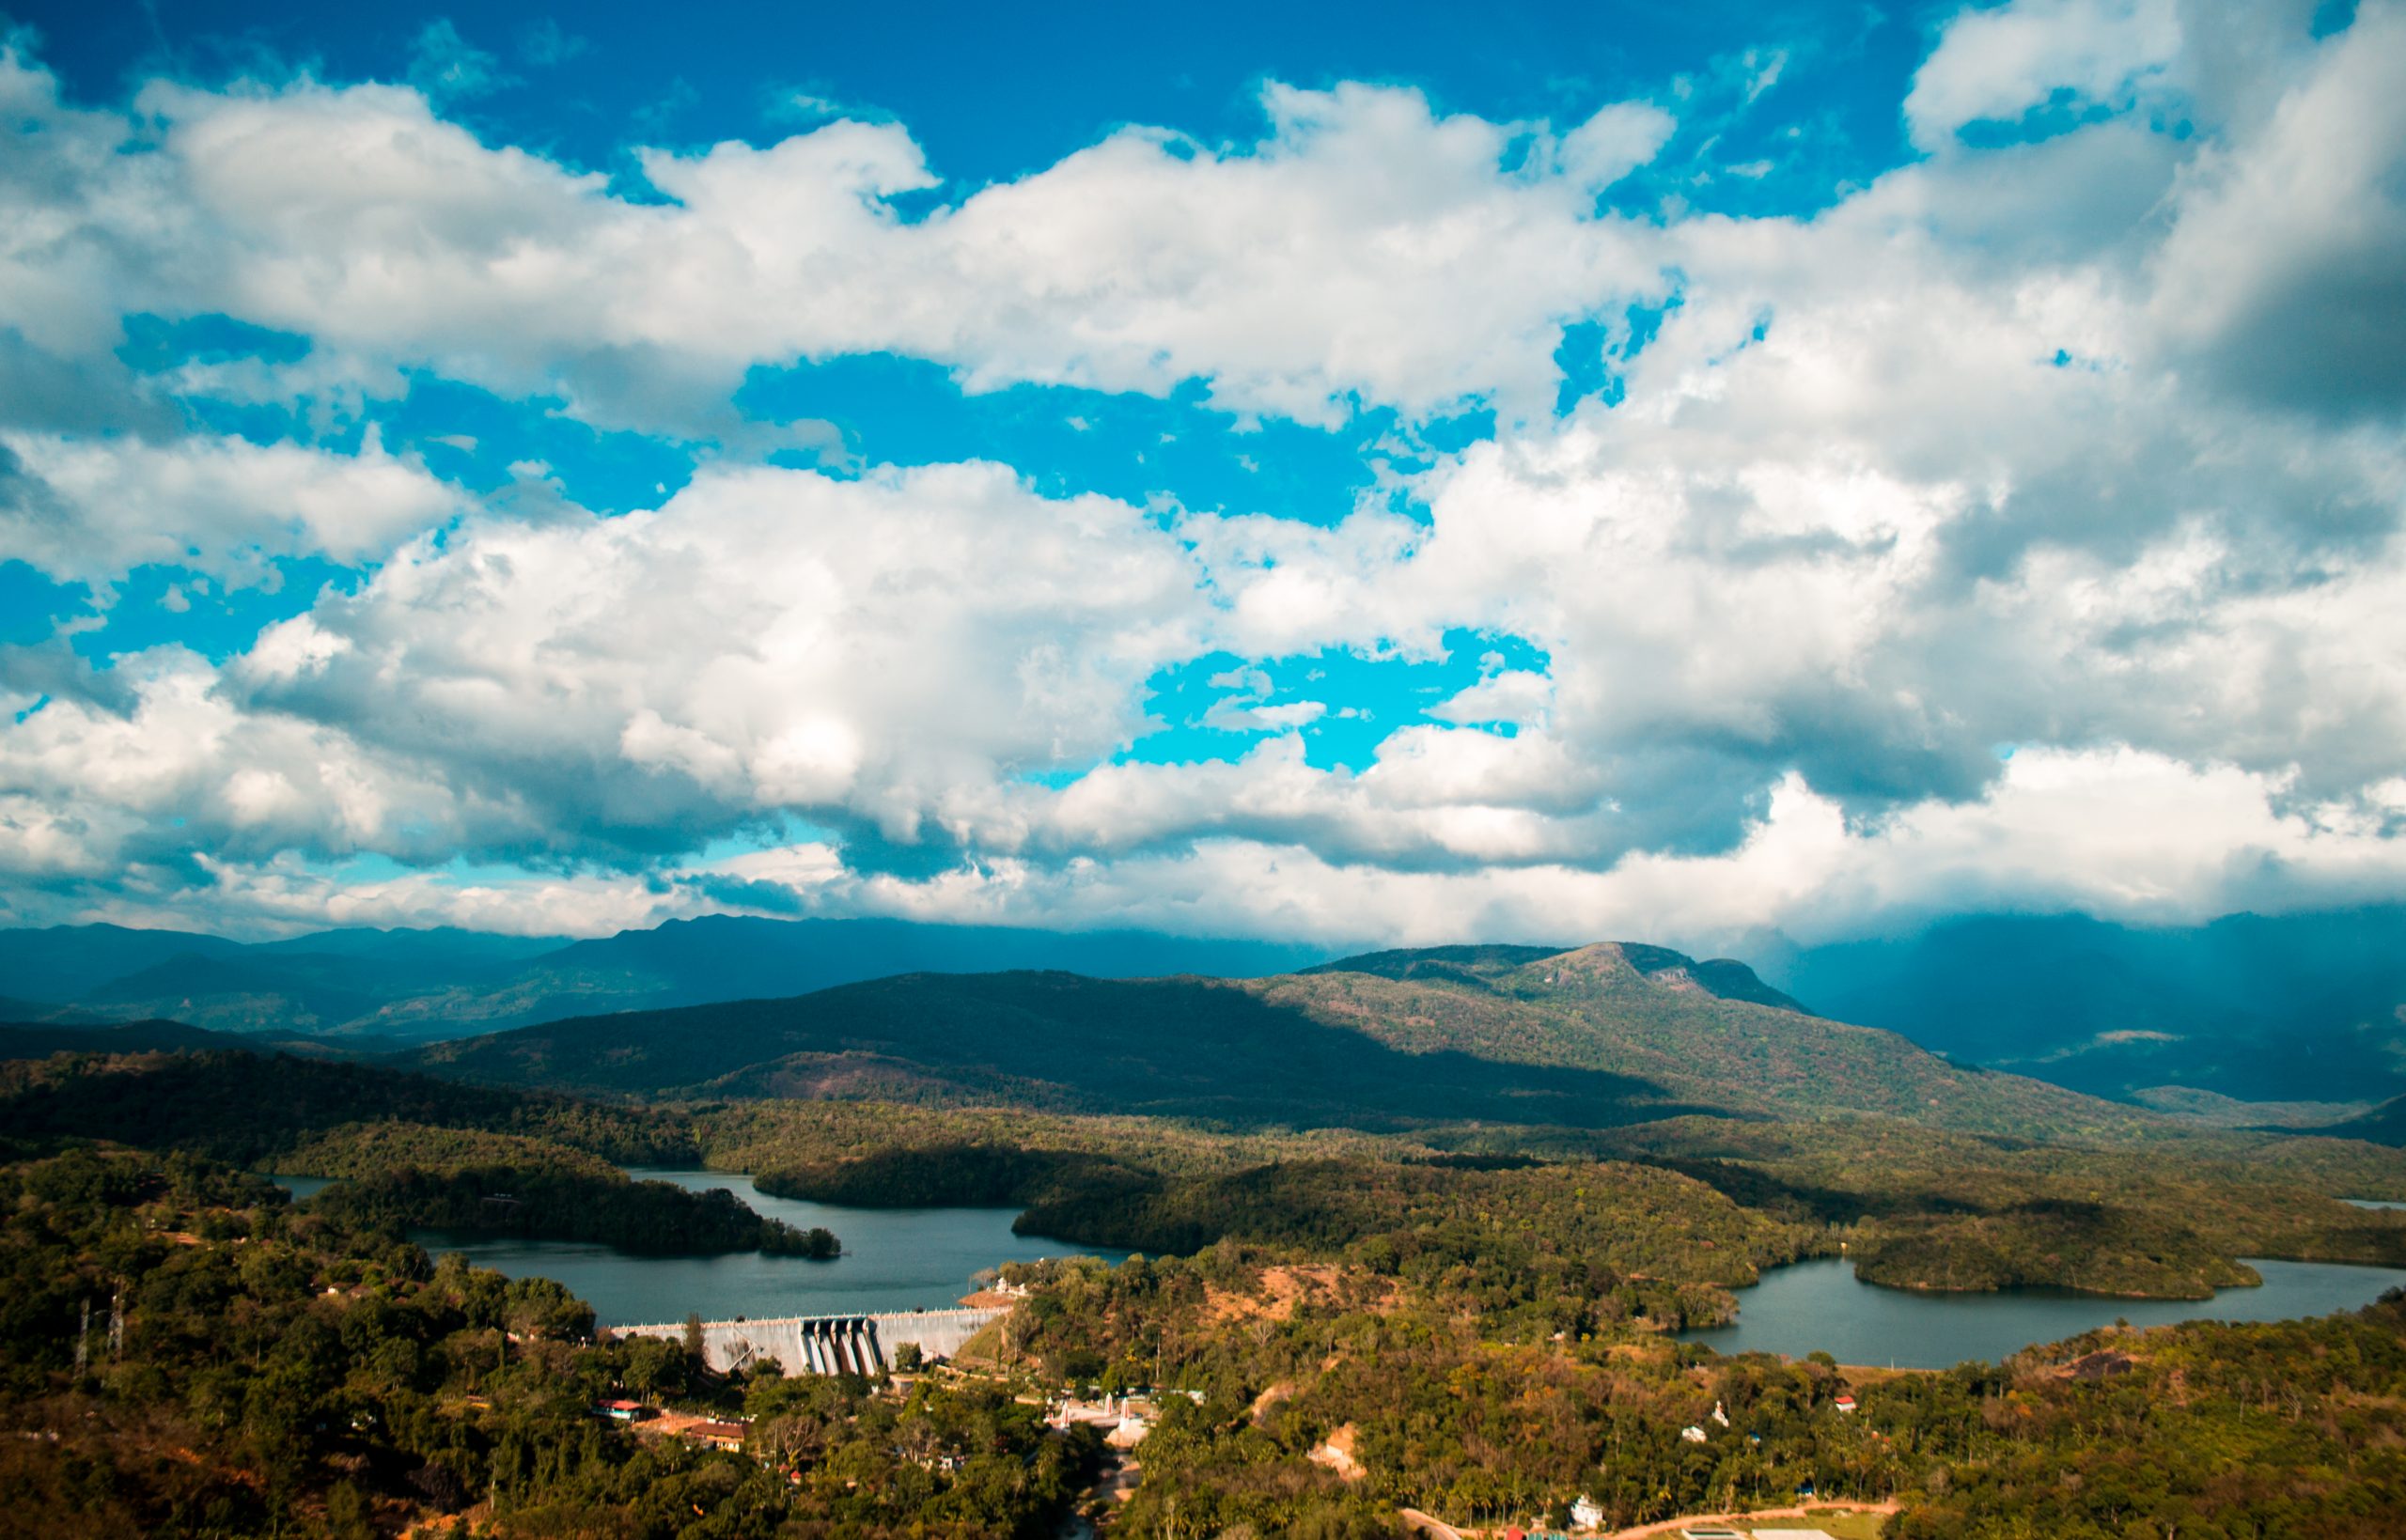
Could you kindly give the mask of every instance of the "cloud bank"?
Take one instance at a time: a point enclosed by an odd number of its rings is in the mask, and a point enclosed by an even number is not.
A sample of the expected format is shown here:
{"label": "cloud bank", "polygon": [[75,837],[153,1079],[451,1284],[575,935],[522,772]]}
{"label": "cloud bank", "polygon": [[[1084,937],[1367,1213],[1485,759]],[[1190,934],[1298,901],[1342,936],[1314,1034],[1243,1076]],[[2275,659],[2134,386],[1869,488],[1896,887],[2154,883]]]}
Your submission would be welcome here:
{"label": "cloud bank", "polygon": [[[1488,121],[1393,85],[1264,88],[1258,137],[1228,144],[1131,126],[1009,182],[950,189],[901,123],[836,119],[775,142],[637,153],[631,179],[480,140],[422,85],[151,81],[115,109],[73,105],[21,46],[0,67],[0,561],[89,596],[86,614],[0,650],[0,905],[12,919],[184,917],[257,929],[355,922],[593,931],[722,908],[1377,939],[1829,936],[1967,907],[2062,908],[2164,920],[2406,892],[2406,8],[2373,3],[2319,39],[2301,9],[2023,0],[1946,24],[1897,108],[1915,155],[1808,213],[1739,217],[1636,182],[1678,128],[1679,101],[1598,102],[1568,123]],[[1242,429],[1381,423],[1399,445],[1367,490],[1315,504],[1080,491],[998,458],[904,465],[814,460],[746,401],[747,381],[860,354],[926,361],[965,393],[1127,393]],[[460,475],[397,407],[431,380],[677,449],[692,474],[623,514],[586,507],[532,451],[498,485]],[[77,650],[166,579],[290,600],[231,640]],[[1451,683],[1427,699],[1383,692],[1380,673],[1444,663]],[[235,337],[153,360],[136,343],[164,326]],[[1209,675],[1214,704],[1180,717],[1164,679]],[[1598,338],[1610,388],[1568,373],[1573,336]]]}

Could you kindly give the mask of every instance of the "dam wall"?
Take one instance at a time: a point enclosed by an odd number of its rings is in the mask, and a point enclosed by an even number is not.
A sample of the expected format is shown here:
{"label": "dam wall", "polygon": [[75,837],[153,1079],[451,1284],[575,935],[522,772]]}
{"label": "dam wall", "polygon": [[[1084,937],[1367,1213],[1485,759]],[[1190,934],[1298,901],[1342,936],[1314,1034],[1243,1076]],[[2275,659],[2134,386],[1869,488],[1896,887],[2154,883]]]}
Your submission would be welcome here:
{"label": "dam wall", "polygon": [[[904,1344],[915,1344],[925,1358],[951,1358],[982,1328],[1007,1313],[996,1309],[951,1308],[934,1310],[862,1314],[704,1321],[701,1327],[705,1362],[720,1373],[747,1367],[761,1361],[774,1361],[789,1375],[836,1373],[872,1375],[891,1367],[893,1356]],[[612,1328],[618,1336],[648,1336],[681,1342],[687,1329],[682,1322]]]}

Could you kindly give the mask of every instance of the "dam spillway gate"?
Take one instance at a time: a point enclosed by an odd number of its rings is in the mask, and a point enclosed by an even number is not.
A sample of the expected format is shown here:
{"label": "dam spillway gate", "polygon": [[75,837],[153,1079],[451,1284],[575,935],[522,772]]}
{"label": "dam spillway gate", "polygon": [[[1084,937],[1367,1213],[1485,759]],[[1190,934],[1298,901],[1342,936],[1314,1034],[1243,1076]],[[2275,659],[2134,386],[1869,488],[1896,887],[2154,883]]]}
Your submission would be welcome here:
{"label": "dam spillway gate", "polygon": [[[788,1375],[853,1373],[870,1377],[890,1368],[892,1354],[907,1344],[916,1346],[926,1359],[953,1357],[983,1326],[1006,1314],[1002,1310],[961,1308],[893,1313],[703,1321],[700,1328],[705,1363],[713,1370],[726,1373],[772,1361]],[[616,1335],[682,1340],[689,1330],[683,1322],[615,1327]]]}

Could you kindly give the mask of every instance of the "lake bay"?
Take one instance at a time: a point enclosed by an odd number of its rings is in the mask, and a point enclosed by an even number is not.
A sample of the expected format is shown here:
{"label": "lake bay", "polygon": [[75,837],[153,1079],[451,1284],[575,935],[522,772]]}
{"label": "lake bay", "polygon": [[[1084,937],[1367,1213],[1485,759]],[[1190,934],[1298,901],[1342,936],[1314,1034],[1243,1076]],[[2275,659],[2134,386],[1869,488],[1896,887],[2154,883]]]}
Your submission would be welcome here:
{"label": "lake bay", "polygon": [[1881,1287],[1857,1281],[1851,1260],[1830,1257],[1768,1269],[1758,1284],[1734,1291],[1741,1310],[1735,1324],[1683,1332],[1680,1340],[1706,1344],[1726,1354],[1766,1351],[1798,1357],[1821,1349],[1845,1363],[1943,1369],[1967,1360],[1997,1361],[2030,1345],[2060,1340],[2121,1320],[2141,1328],[2195,1319],[2254,1321],[2311,1317],[2366,1306],[2389,1287],[2406,1285],[2406,1268],[2247,1259],[2264,1280],[2261,1286],[2223,1289],[2208,1300],[2148,1300],[2037,1289],[1970,1293],[1929,1293]]}

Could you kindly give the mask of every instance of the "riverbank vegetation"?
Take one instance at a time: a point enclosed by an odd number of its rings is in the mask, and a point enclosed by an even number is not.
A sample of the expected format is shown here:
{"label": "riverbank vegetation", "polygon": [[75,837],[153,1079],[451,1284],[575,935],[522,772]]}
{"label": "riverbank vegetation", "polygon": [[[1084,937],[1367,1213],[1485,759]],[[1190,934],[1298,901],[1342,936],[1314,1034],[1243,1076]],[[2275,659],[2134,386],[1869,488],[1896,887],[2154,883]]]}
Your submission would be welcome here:
{"label": "riverbank vegetation", "polygon": [[398,1236],[414,1228],[601,1243],[645,1254],[688,1254],[744,1251],[822,1259],[839,1254],[839,1240],[825,1228],[802,1229],[758,1215],[724,1188],[695,1191],[665,1182],[631,1180],[616,1170],[602,1175],[548,1166],[477,1165],[430,1172],[414,1166],[337,1182],[309,1201],[309,1206],[354,1228]]}

